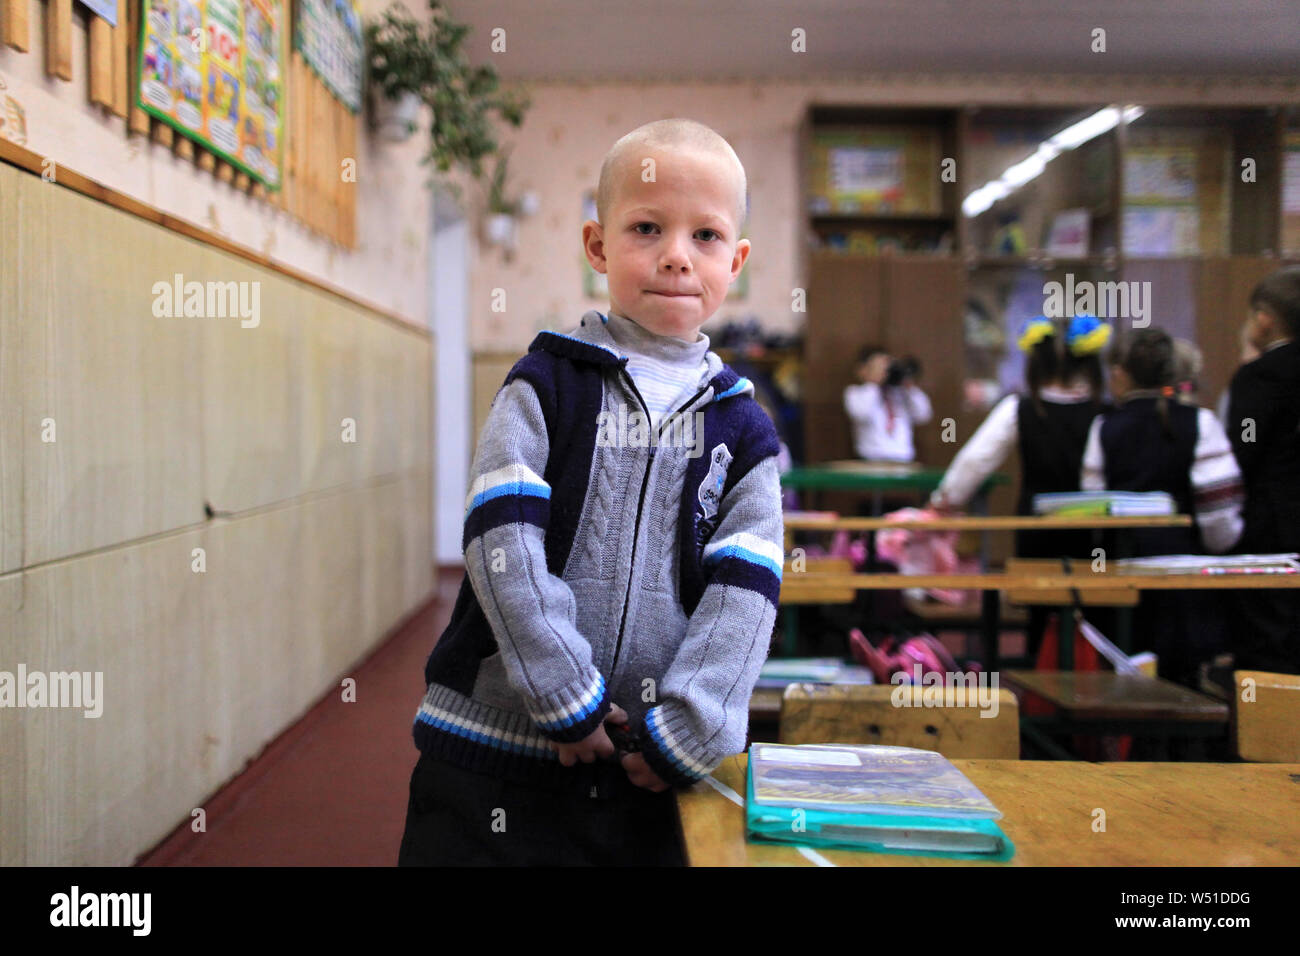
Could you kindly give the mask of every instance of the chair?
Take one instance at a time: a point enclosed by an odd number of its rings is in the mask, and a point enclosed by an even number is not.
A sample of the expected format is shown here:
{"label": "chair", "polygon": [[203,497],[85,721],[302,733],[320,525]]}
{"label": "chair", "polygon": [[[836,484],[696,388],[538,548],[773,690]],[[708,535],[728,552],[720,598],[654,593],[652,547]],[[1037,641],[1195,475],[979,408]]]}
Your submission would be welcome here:
{"label": "chair", "polygon": [[[902,746],[936,751],[950,758],[1018,759],[1020,754],[1018,704],[1014,695],[1006,689],[985,690],[984,701],[991,704],[996,697],[996,716],[983,716],[977,688],[957,686],[951,688],[898,685],[829,685],[804,683],[788,685],[781,703],[779,742],[785,744],[832,743]],[[927,689],[932,701],[946,706],[925,706]]]}
{"label": "chair", "polygon": [[851,559],[839,557],[805,557],[803,571],[793,571],[788,560],[784,566],[779,599],[781,605],[819,604],[845,604],[854,602],[856,592],[852,587],[844,588],[827,587],[814,579],[810,580],[808,575],[837,574],[853,574],[854,570]]}
{"label": "chair", "polygon": [[1235,671],[1233,675],[1234,693],[1231,700],[1234,752],[1243,761],[1279,763],[1300,763],[1300,676],[1256,671]]}
{"label": "chair", "polygon": [[[1007,599],[1015,604],[1056,606],[1061,609],[1059,635],[1060,671],[1006,670],[1002,678],[1009,684],[1034,694],[1054,707],[1057,717],[1023,717],[1021,731],[1040,747],[1059,759],[1073,759],[1073,755],[1050,739],[1049,734],[1131,734],[1155,739],[1163,749],[1170,738],[1220,738],[1230,715],[1222,702],[1153,676],[1120,674],[1107,671],[1080,673],[1074,672],[1074,622],[1071,606],[1133,608],[1141,597],[1137,589],[1118,587],[1114,589],[1008,589]],[[1048,559],[1008,559],[1006,569],[1009,576],[1061,575],[1063,561]],[[1092,572],[1087,561],[1074,561],[1070,566],[1082,576]],[[1126,653],[1127,639],[1121,638],[1117,642]]]}

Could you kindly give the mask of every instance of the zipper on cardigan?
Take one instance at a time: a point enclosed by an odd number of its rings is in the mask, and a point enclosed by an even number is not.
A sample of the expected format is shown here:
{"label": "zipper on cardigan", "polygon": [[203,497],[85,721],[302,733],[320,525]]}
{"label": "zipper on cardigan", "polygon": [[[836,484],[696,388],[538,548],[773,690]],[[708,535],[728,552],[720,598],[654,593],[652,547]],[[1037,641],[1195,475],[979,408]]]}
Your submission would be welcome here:
{"label": "zipper on cardigan", "polygon": [[[665,423],[699,399],[711,386],[707,385],[667,417],[660,425],[656,442],[650,446],[649,455],[641,486],[633,532],[633,547],[630,561],[628,581],[615,650],[607,680],[608,686],[612,688],[614,681],[614,675],[623,640],[635,567],[636,549],[646,490],[650,473],[652,469],[659,438],[661,438],[666,427]],[[621,370],[626,377],[628,384],[642,407],[648,424],[650,420],[648,409],[631,375],[624,366]]]}

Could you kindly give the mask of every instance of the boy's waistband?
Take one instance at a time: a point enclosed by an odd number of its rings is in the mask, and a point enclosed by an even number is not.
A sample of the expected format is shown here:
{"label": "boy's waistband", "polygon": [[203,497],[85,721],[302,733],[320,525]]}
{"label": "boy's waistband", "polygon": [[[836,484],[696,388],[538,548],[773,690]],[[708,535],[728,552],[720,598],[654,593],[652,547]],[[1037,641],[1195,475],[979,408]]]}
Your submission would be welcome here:
{"label": "boy's waistband", "polygon": [[558,756],[527,714],[512,712],[488,705],[439,684],[429,684],[415,719],[413,730],[415,745],[423,754],[466,770],[558,792],[605,799],[647,792],[631,783],[621,765],[612,759],[566,767],[559,762]]}

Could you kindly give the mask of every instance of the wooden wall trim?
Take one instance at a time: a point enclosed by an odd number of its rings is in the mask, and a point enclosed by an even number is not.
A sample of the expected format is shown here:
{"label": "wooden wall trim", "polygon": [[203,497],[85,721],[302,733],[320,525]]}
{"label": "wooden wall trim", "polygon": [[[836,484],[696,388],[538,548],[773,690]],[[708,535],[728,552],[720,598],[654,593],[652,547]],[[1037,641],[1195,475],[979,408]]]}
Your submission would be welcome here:
{"label": "wooden wall trim", "polygon": [[[55,184],[106,204],[122,211],[218,249],[343,299],[409,332],[432,338],[432,329],[405,316],[374,304],[292,267],[275,261],[249,248],[233,242],[203,227],[158,209],[51,160]],[[5,139],[0,138],[0,161],[36,176],[42,176],[47,158]]]}

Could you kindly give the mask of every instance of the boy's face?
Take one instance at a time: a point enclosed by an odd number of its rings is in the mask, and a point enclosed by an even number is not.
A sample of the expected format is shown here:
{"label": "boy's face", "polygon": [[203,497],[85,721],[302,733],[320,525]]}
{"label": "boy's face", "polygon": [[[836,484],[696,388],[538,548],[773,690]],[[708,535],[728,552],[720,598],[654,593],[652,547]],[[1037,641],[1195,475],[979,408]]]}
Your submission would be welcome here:
{"label": "boy's face", "polygon": [[1279,335],[1278,323],[1269,311],[1261,309],[1250,309],[1248,313],[1248,317],[1246,325],[1246,341],[1257,351],[1261,351],[1273,342]]}
{"label": "boy's face", "polygon": [[[698,151],[674,150],[647,150],[645,156],[625,163],[604,226],[590,219],[583,227],[584,250],[593,268],[609,277],[610,309],[635,321],[649,332],[695,342],[700,328],[719,308],[732,281],[738,276],[751,248],[748,240],[739,240],[735,212],[737,184],[725,158]],[[655,182],[642,182],[642,159],[654,159]]]}
{"label": "boy's face", "polygon": [[1112,396],[1117,400],[1122,399],[1125,394],[1132,390],[1133,382],[1127,371],[1120,365],[1113,363],[1110,367],[1109,385]]}

